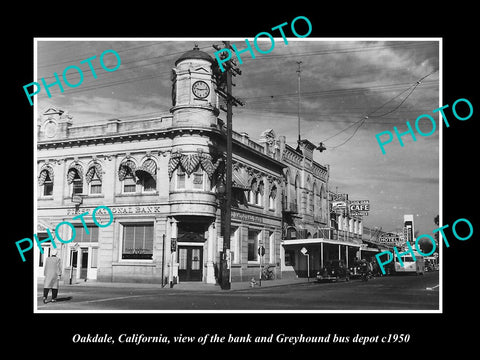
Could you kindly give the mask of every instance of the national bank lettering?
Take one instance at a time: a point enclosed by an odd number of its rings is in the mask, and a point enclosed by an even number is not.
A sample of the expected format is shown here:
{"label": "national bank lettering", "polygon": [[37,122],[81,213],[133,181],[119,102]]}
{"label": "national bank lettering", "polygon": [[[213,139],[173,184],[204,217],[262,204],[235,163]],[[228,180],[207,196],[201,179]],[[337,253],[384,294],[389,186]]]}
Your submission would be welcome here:
{"label": "national bank lettering", "polygon": [[[73,222],[77,236],[72,243],[61,245],[60,254],[66,274],[72,273],[75,280],[93,280],[107,282],[144,282],[165,284],[169,282],[198,281],[210,284],[216,284],[222,245],[222,197],[218,189],[225,176],[225,126],[220,114],[215,78],[218,66],[211,56],[195,47],[178,58],[172,70],[172,106],[169,114],[137,120],[112,119],[93,125],[75,124],[74,115],[52,106],[43,108],[38,120],[37,177],[37,231],[39,238],[56,224],[102,205],[110,208],[114,219],[110,227],[100,228],[91,223]],[[262,264],[273,266],[277,277],[305,275],[306,261],[299,249],[309,245],[311,273],[322,266],[325,259],[347,256],[350,262],[362,245],[361,217],[349,218],[352,236],[339,236],[331,225],[338,220],[330,215],[328,186],[329,167],[313,160],[314,145],[306,139],[299,140],[297,148],[289,147],[284,136],[277,136],[272,129],[263,132],[259,141],[252,141],[246,133],[233,133],[233,191],[231,224],[231,281],[245,281],[258,274],[260,260],[257,249],[262,246],[266,249]],[[49,254],[49,244],[45,242],[44,254],[37,259],[37,267],[43,267],[43,257]],[[71,238],[67,232],[61,238]],[[347,222],[345,216],[338,219]]]}

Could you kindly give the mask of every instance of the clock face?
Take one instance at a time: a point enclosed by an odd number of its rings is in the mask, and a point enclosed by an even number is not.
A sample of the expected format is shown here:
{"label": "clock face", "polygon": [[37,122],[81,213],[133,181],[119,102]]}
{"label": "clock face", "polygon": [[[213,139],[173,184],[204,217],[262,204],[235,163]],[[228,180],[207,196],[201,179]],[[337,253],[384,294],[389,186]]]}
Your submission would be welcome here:
{"label": "clock face", "polygon": [[203,81],[197,81],[193,84],[192,89],[192,90],[195,96],[196,96],[199,98],[204,98],[208,96],[210,92],[210,89],[207,83]]}

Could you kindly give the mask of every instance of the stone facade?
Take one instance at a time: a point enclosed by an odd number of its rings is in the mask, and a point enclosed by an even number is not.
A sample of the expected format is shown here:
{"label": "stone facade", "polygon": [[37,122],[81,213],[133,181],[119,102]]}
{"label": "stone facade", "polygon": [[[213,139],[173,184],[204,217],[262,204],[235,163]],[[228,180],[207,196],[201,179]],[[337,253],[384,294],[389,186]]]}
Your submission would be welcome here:
{"label": "stone facade", "polygon": [[[116,119],[93,125],[77,125],[73,116],[52,106],[45,106],[38,120],[37,147],[37,228],[39,238],[46,238],[45,228],[54,229],[59,222],[68,221],[75,225],[76,237],[71,243],[61,245],[60,254],[64,267],[64,280],[93,280],[111,282],[145,282],[166,284],[170,282],[197,281],[214,284],[217,280],[220,252],[223,246],[222,227],[222,199],[217,190],[224,176],[225,160],[225,125],[219,117],[218,96],[215,91],[214,62],[207,54],[195,49],[180,56],[172,70],[172,107],[169,115],[127,121]],[[295,150],[286,144],[285,138],[268,129],[257,143],[244,134],[233,133],[233,183],[231,254],[231,281],[245,281],[254,276],[258,279],[261,264],[271,266],[276,277],[295,275],[297,269],[286,263],[282,239],[292,237],[292,229],[306,236],[318,236],[320,229],[329,225],[328,194],[329,168],[313,161],[314,145],[304,139]],[[114,215],[112,226],[95,229],[91,216],[93,209],[100,205],[108,206]],[[64,239],[71,239],[70,227],[61,227],[58,234]],[[85,229],[77,215],[87,212]],[[40,271],[44,257],[37,253],[36,260]],[[265,257],[258,256],[258,246],[265,247]],[[45,252],[49,251],[48,242],[44,242]]]}

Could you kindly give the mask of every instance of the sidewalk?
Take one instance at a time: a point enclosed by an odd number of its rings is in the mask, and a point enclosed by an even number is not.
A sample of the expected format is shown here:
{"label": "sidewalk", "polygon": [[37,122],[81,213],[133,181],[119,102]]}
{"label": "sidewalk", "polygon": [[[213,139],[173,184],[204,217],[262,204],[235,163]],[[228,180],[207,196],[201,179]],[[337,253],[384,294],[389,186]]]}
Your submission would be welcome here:
{"label": "sidewalk", "polygon": [[[62,288],[87,287],[100,287],[123,288],[136,288],[155,289],[168,290],[172,289],[177,290],[202,291],[223,291],[218,284],[208,284],[201,282],[183,282],[178,284],[174,284],[173,289],[167,284],[163,288],[161,284],[141,283],[102,282],[92,281],[80,281],[82,282],[75,283],[71,285],[67,284],[62,284]],[[231,282],[231,290],[236,291],[247,290],[251,290],[290,285],[294,285],[308,283],[307,278],[287,278],[289,279],[262,280],[260,287],[258,280],[254,288],[250,287],[250,281],[236,282]],[[315,282],[315,278],[309,278],[311,283]]]}

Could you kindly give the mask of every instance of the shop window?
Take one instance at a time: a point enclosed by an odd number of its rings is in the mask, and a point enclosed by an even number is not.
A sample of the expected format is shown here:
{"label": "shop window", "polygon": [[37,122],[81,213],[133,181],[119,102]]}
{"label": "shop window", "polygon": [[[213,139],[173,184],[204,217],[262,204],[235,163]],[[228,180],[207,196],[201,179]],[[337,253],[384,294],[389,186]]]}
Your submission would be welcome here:
{"label": "shop window", "polygon": [[239,228],[237,227],[233,228],[232,226],[231,230],[230,245],[230,250],[231,262],[235,264],[239,264],[240,262],[240,256],[239,235],[238,237],[239,232]]}
{"label": "shop window", "polygon": [[99,248],[95,247],[91,249],[91,262],[90,267],[93,268],[97,268],[98,266],[98,249]]}
{"label": "shop window", "polygon": [[122,259],[150,260],[153,256],[153,224],[125,224],[123,229]]}
{"label": "shop window", "polygon": [[293,250],[285,250],[285,266],[295,266],[295,251]]}
{"label": "shop window", "polygon": [[258,257],[258,250],[259,238],[261,235],[261,231],[255,230],[249,230],[248,233],[248,253],[247,260],[249,261],[256,262],[259,260]]}
{"label": "shop window", "polygon": [[273,264],[274,262],[275,264],[275,234],[273,231],[269,231],[269,262]]}

